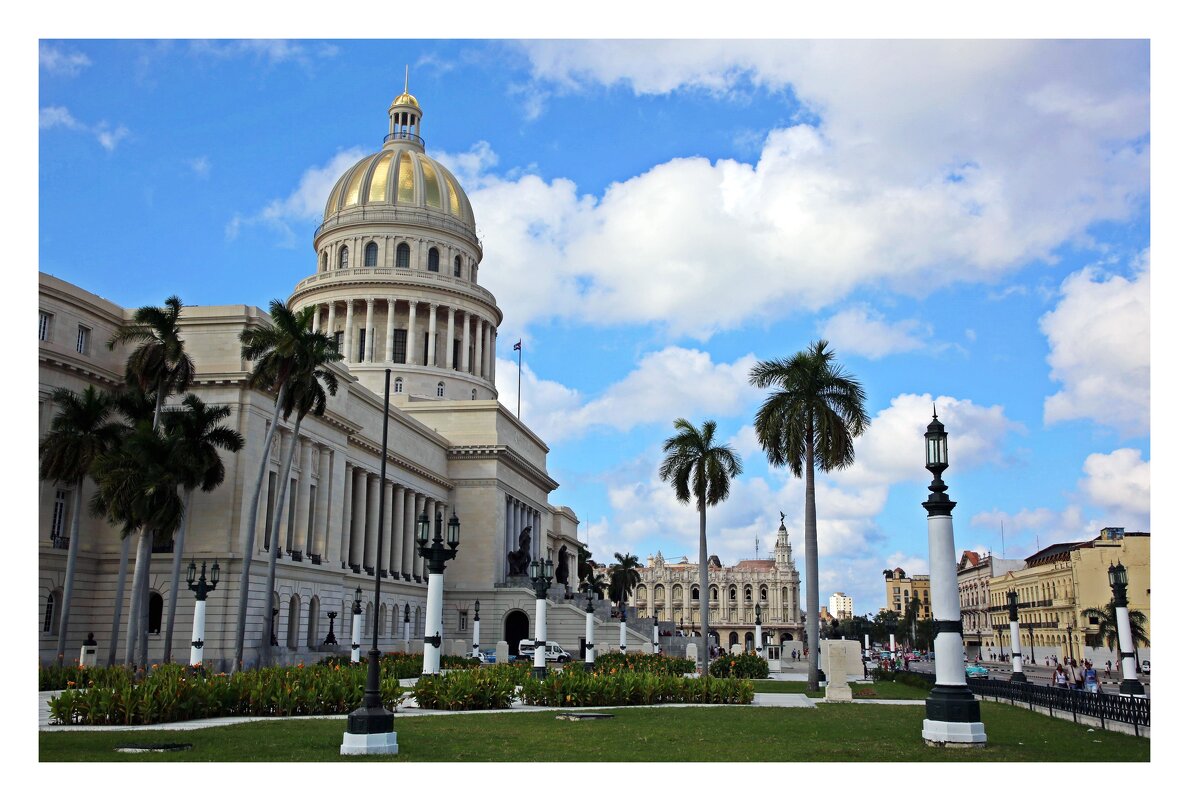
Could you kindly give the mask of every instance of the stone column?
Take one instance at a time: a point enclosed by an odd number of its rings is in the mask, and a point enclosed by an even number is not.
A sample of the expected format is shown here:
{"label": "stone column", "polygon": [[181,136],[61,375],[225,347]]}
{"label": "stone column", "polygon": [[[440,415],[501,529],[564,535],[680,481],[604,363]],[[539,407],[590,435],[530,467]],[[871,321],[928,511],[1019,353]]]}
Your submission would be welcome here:
{"label": "stone column", "polygon": [[405,487],[394,484],[393,491],[392,516],[392,538],[391,555],[389,565],[390,573],[394,579],[399,576],[402,570],[404,549],[404,539],[406,535],[405,524]]}
{"label": "stone column", "polygon": [[428,340],[426,362],[427,366],[437,366],[436,336],[437,334],[437,304],[429,303]]}
{"label": "stone column", "polygon": [[321,304],[315,304],[314,309],[314,313],[312,317],[312,330],[315,332],[320,332],[319,326],[321,314]]}
{"label": "stone column", "polygon": [[[516,550],[516,546],[512,544],[515,539],[513,514],[514,506],[514,502],[511,496],[505,496],[505,553]],[[506,558],[504,559],[504,575],[507,576],[509,570]]]}
{"label": "stone column", "polygon": [[[423,512],[429,517],[430,535],[430,540],[432,543],[433,533],[433,523],[432,514],[430,514],[431,506],[431,499],[423,495],[419,495],[418,500],[418,518]],[[420,580],[425,568],[425,561],[423,556],[417,553],[414,563],[413,575],[415,580]]]}
{"label": "stone column", "polygon": [[411,297],[408,302],[409,310],[406,352],[406,363],[413,365],[418,364],[415,357],[416,351],[416,315],[417,301]]}
{"label": "stone column", "polygon": [[489,380],[494,384],[494,375],[497,331],[493,323],[489,328],[489,339],[488,346],[485,350],[487,360],[486,365],[486,374]]}
{"label": "stone column", "polygon": [[346,312],[344,334],[344,362],[349,364],[355,363],[354,338],[353,311],[354,299],[346,300],[347,307]]}
{"label": "stone column", "polygon": [[[393,537],[393,527],[390,520],[385,522],[383,538],[381,542],[381,552],[380,563],[374,567],[383,574],[387,574],[391,557],[391,545]],[[394,506],[391,497],[394,486],[391,482],[386,481],[381,491],[389,494],[388,501],[385,505],[385,514],[391,517]]]}
{"label": "stone column", "polygon": [[350,545],[351,541],[351,523],[354,504],[354,466],[346,461],[342,482],[343,490],[341,516],[342,523],[339,533],[339,554],[341,565],[345,568],[351,557]]}
{"label": "stone column", "polygon": [[370,363],[375,361],[374,355],[374,314],[375,298],[367,298],[366,305],[365,338],[364,357],[363,362]]}
{"label": "stone column", "polygon": [[485,321],[478,317],[476,324],[476,347],[474,368],[472,372],[478,377],[483,378],[483,346]]}
{"label": "stone column", "polygon": [[446,309],[447,319],[446,354],[445,361],[446,368],[452,370],[456,369],[454,351],[454,309],[450,307],[443,307]]}
{"label": "stone column", "polygon": [[380,491],[379,476],[369,472],[367,478],[367,514],[364,541],[364,548],[361,565],[374,568],[376,540],[378,535],[379,515],[379,495]]}
{"label": "stone column", "polygon": [[396,302],[395,298],[384,298],[386,304],[385,325],[383,343],[383,360],[385,364],[392,364],[392,347]]}
{"label": "stone column", "polygon": [[309,527],[309,513],[311,501],[311,482],[313,471],[313,465],[312,461],[315,445],[309,440],[299,443],[300,451],[300,473],[298,477],[298,491],[295,511],[297,518],[295,522],[294,532],[295,550],[309,552],[312,546],[312,533]]}
{"label": "stone column", "polygon": [[349,564],[354,566],[352,571],[357,572],[361,571],[367,512],[367,471],[362,468],[357,468],[354,473],[354,479],[352,495],[353,503],[350,538],[350,559]]}
{"label": "stone column", "polygon": [[470,348],[471,334],[470,334],[472,315],[469,311],[463,311],[462,334],[462,342],[461,346],[462,356],[462,371],[468,373],[471,371]]}
{"label": "stone column", "polygon": [[333,300],[327,303],[328,309],[326,331],[328,336],[333,337],[335,332],[335,321],[336,301]]}
{"label": "stone column", "polygon": [[416,496],[414,490],[406,488],[404,492],[404,526],[403,551],[401,569],[401,575],[406,581],[411,580],[413,571],[415,539]]}
{"label": "stone column", "polygon": [[318,554],[324,561],[328,555],[326,549],[327,541],[329,498],[331,463],[331,452],[329,448],[324,447],[319,449],[319,478],[316,495],[315,506],[315,530],[313,534],[313,553]]}

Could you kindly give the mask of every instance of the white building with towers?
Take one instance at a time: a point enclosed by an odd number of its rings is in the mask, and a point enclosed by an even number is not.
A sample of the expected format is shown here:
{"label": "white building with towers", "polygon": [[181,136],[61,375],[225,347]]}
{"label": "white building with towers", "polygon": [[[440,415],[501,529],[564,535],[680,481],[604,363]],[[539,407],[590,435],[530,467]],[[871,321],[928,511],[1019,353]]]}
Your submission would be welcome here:
{"label": "white building with towers", "polygon": [[[254,553],[245,554],[250,499],[275,399],[245,385],[252,365],[241,360],[238,336],[245,326],[266,324],[268,314],[252,305],[186,306],[181,333],[198,372],[191,390],[209,404],[227,404],[232,412],[228,420],[247,440],[241,453],[223,456],[227,478],[214,492],[195,494],[182,562],[219,560],[223,578],[207,600],[205,657],[225,667],[233,654],[236,603],[245,590],[250,601],[244,658],[253,663],[264,637],[275,636],[278,662],[310,661],[323,655],[332,611],[339,644],[349,643],[350,602],[357,586],[366,589],[365,637],[371,637],[373,576],[381,576],[380,648],[402,649],[406,605],[417,650],[425,627],[426,568],[413,543],[415,517],[458,514],[462,527],[458,557],[446,566],[443,623],[444,653],[452,653],[456,639],[468,654],[475,600],[480,601],[481,648],[530,636],[535,599],[514,558],[551,558],[557,571],[549,602],[549,637],[574,653],[585,630],[585,602],[564,597],[577,586],[578,520],[570,508],[550,502],[558,485],[547,470],[548,445],[499,402],[495,384],[497,331],[504,318],[494,295],[478,283],[483,252],[470,202],[455,176],[424,152],[421,104],[405,90],[390,104],[381,148],[349,168],[333,186],[313,242],[312,270],[295,269],[296,284],[287,301],[291,309],[316,308],[315,326],[338,340],[345,359],[335,368],[340,386],[322,417],[306,417],[288,475],[279,466],[293,432],[291,423],[280,422],[258,511]],[[42,272],[39,282],[39,432],[45,435],[56,412],[49,397],[55,387],[113,389],[122,381],[127,349],[107,350],[105,342],[135,311]],[[103,665],[109,647],[121,543],[118,530],[87,514],[84,502],[67,659],[93,631]],[[40,655],[44,663],[54,658],[74,488],[41,482],[38,504]],[[150,660],[164,653],[162,603],[170,589],[171,544],[159,543],[150,565]],[[276,589],[272,599],[264,598],[270,530],[280,482],[288,480],[290,489],[281,520]],[[172,649],[175,661],[188,655],[193,598],[182,580]],[[393,370],[386,481],[380,484],[384,369]],[[604,612],[596,618],[596,642],[618,642],[618,625]],[[131,592],[126,590],[115,652],[121,656]],[[629,649],[649,650],[651,638],[629,630]],[[380,559],[375,557],[381,495],[386,496]],[[249,587],[238,586],[244,558],[252,560]]]}

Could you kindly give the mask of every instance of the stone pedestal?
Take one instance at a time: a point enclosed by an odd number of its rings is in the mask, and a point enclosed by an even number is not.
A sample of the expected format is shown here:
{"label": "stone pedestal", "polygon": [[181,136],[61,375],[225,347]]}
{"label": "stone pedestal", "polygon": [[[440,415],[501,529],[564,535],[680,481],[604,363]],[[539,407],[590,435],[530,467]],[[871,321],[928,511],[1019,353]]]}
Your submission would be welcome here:
{"label": "stone pedestal", "polygon": [[497,642],[495,650],[495,658],[497,664],[504,664],[508,662],[508,643],[502,640]]}
{"label": "stone pedestal", "polygon": [[394,754],[398,753],[397,736],[396,731],[382,733],[360,734],[344,733],[340,751],[340,755],[357,755]]}
{"label": "stone pedestal", "polygon": [[730,653],[736,655],[743,654],[743,645],[739,643],[736,643],[730,646]]}
{"label": "stone pedestal", "polygon": [[[825,701],[850,701],[854,699],[851,689],[847,683],[847,641],[832,640],[824,642],[824,665],[826,670],[828,682],[825,693]],[[853,645],[858,646],[855,641]]]}
{"label": "stone pedestal", "polygon": [[451,640],[452,647],[451,654],[455,656],[469,656],[471,651],[470,646],[465,640]]}
{"label": "stone pedestal", "polygon": [[693,660],[696,664],[699,658],[699,654],[698,645],[694,643],[690,643],[686,645],[685,652],[685,658],[688,659]]}

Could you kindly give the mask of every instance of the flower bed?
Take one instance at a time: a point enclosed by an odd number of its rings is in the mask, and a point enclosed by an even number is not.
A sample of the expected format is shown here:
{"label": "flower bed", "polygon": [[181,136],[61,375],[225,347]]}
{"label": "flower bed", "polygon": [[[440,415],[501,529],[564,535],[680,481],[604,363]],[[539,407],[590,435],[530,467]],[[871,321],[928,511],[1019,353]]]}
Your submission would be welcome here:
{"label": "flower bed", "polygon": [[614,673],[567,671],[552,674],[544,680],[528,679],[522,687],[521,696],[526,705],[570,707],[636,705],[677,703],[720,704],[750,704],[754,697],[754,689],[750,682],[736,679],[694,678],[629,671],[623,673],[614,668]]}
{"label": "flower bed", "polygon": [[459,671],[433,676],[422,676],[413,689],[413,695],[419,707],[425,709],[448,710],[507,709],[515,698],[517,684],[524,680],[526,671],[517,665],[495,665],[482,670]]}
{"label": "flower bed", "polygon": [[744,653],[740,654],[726,654],[711,662],[709,672],[711,676],[721,678],[727,677],[765,679],[769,674],[768,664],[766,660],[752,653]]}
{"label": "flower bed", "polygon": [[[681,676],[695,671],[695,663],[691,660],[672,657],[662,654],[622,653],[607,653],[596,657],[594,667],[596,672],[609,673],[613,668],[618,672],[628,671],[661,675]],[[584,665],[580,662],[573,662],[566,665],[566,669],[584,671]]]}

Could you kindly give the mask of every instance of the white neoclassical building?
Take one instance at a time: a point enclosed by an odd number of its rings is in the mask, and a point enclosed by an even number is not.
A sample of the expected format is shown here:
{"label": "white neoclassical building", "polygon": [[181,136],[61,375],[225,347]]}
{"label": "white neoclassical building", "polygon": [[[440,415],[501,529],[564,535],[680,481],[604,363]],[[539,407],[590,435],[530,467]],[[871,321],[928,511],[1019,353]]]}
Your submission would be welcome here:
{"label": "white neoclassical building", "polygon": [[[739,642],[749,649],[754,646],[756,617],[755,608],[759,604],[762,631],[776,642],[791,640],[803,641],[804,628],[799,602],[800,580],[791,551],[786,527],[782,521],[777,533],[775,547],[769,558],[742,560],[732,566],[724,567],[717,556],[711,555],[708,560],[709,588],[709,629],[712,639],[725,647]],[[640,618],[656,615],[666,629],[681,630],[692,635],[701,629],[701,591],[698,564],[684,558],[675,562],[667,562],[661,553],[648,557],[646,566],[638,571],[642,579],[633,592],[632,601]]]}
{"label": "white neoclassical building", "polygon": [[[349,643],[349,607],[356,587],[366,590],[365,636],[371,637],[373,576],[381,575],[380,648],[402,647],[406,605],[414,639],[423,636],[427,572],[413,544],[414,519],[423,512],[461,518],[459,557],[446,565],[443,631],[447,653],[470,642],[475,601],[480,601],[481,647],[530,636],[535,599],[524,578],[510,574],[509,558],[526,532],[530,557],[548,557],[577,586],[578,520],[570,508],[549,502],[557,486],[547,469],[548,445],[499,403],[495,386],[496,336],[503,316],[494,296],[478,283],[482,251],[469,201],[454,175],[424,152],[421,106],[407,91],[390,104],[382,147],[350,168],[334,185],[315,236],[313,270],[298,281],[288,301],[291,308],[316,307],[315,325],[340,341],[339,390],[323,416],[304,420],[291,471],[283,476],[279,462],[293,429],[281,422],[257,516],[256,551],[246,555],[248,508],[274,399],[245,385],[251,365],[241,360],[238,336],[244,327],[267,323],[267,314],[251,305],[185,307],[182,335],[198,370],[192,390],[208,403],[227,404],[247,446],[237,455],[225,455],[226,480],[214,493],[196,494],[182,562],[219,560],[223,575],[206,608],[206,657],[225,664],[231,657],[242,559],[252,559],[245,657],[252,662],[265,636],[275,635],[281,662],[319,658],[334,611],[337,640]],[[111,389],[121,381],[127,350],[108,351],[105,342],[134,311],[43,272],[39,288],[39,432],[45,434],[56,411],[48,398],[55,387]],[[118,531],[83,511],[67,659],[93,631],[102,664],[109,650],[121,543]],[[40,658],[53,660],[74,489],[41,482],[38,503]],[[584,610],[555,584],[549,605],[549,637],[573,652],[585,630]],[[163,654],[163,600],[169,593],[171,546],[162,543],[151,564],[150,657]],[[280,482],[288,480],[288,500],[281,512],[276,592],[264,598],[270,527]],[[188,655],[193,599],[183,581],[172,651],[176,661]],[[384,368],[393,370],[386,481],[380,482]],[[596,642],[618,642],[618,629],[604,609],[597,619]],[[126,592],[115,649],[121,656],[130,592]],[[375,555],[381,495],[386,500],[379,560]],[[631,630],[629,648],[645,650],[649,639]]]}

